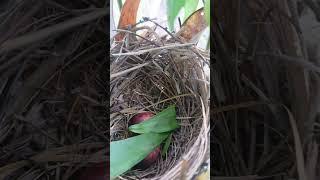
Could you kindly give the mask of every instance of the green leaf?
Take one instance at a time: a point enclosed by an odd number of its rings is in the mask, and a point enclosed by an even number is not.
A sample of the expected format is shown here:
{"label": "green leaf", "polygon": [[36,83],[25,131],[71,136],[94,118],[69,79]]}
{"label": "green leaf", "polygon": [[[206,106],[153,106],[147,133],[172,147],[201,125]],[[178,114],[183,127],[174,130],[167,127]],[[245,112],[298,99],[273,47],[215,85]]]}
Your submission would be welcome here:
{"label": "green leaf", "polygon": [[172,137],[172,133],[171,133],[166,140],[163,148],[161,154],[163,156],[166,154],[169,148],[169,146],[171,142]]}
{"label": "green leaf", "polygon": [[187,0],[167,0],[167,14],[169,26],[169,29],[172,31],[174,28],[174,23],[175,19],[177,16],[182,7],[185,5],[185,1]]}
{"label": "green leaf", "polygon": [[[210,48],[210,34],[209,37],[207,41],[207,45],[206,49],[209,50]],[[209,28],[210,28],[210,27],[209,26]]]}
{"label": "green leaf", "polygon": [[148,133],[159,133],[168,132],[173,130],[179,127],[179,126],[176,120],[176,115],[175,106],[169,106],[169,107],[157,114],[148,120],[146,121],[144,121],[138,124],[133,125],[129,127],[129,130],[135,133],[141,133],[139,134]]}
{"label": "green leaf", "polygon": [[207,22],[209,27],[210,27],[210,0],[205,0],[204,9],[205,13],[204,11],[205,15],[205,18]]}
{"label": "green leaf", "polygon": [[110,149],[110,175],[112,179],[120,175],[128,170],[138,163],[142,160],[157,147],[168,137],[169,133],[147,133],[141,135],[135,136],[124,140],[116,141],[111,142]]}
{"label": "green leaf", "polygon": [[187,20],[188,17],[196,10],[199,0],[185,0],[184,11],[184,17],[183,21]]}
{"label": "green leaf", "polygon": [[123,5],[122,2],[122,1],[123,0],[117,0],[118,5],[119,9],[120,13]]}

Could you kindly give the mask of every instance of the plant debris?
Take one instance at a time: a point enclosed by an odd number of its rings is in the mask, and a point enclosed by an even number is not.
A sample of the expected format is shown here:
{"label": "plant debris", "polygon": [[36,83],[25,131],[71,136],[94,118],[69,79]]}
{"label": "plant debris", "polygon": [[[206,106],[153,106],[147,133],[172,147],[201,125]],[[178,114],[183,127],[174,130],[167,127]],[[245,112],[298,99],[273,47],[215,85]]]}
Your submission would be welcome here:
{"label": "plant debris", "polygon": [[239,1],[227,0],[219,3],[215,1],[214,15],[213,20],[212,37],[214,44],[216,62],[212,70],[214,91],[212,95],[217,101],[212,101],[211,118],[214,124],[213,137],[211,142],[213,158],[213,172],[217,179],[233,178],[238,179],[262,179],[266,178],[297,179],[318,179],[320,175],[318,170],[320,166],[318,153],[319,141],[319,134],[314,131],[315,127],[319,122],[319,71],[319,63],[311,62],[320,56],[315,57],[304,38],[299,21],[298,4],[294,1],[284,1],[272,0],[268,1],[258,0]]}
{"label": "plant debris", "polygon": [[106,108],[108,104],[107,98],[108,91],[105,84],[108,76],[105,55],[105,45],[107,41],[107,35],[105,31],[107,9],[104,1],[97,0],[89,1],[72,1],[64,2],[59,0],[29,1],[11,1],[2,13],[0,30],[2,35],[0,39],[0,144],[0,179],[67,179],[77,174],[82,167],[89,166],[95,163],[107,162],[107,153],[106,144],[109,140],[109,125]]}

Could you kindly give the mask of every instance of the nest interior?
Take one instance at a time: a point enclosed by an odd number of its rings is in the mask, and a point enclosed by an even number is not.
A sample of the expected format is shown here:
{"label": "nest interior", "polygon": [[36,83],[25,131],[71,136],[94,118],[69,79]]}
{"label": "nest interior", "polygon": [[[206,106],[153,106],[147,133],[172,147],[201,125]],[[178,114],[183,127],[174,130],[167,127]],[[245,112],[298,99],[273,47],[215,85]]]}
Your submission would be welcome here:
{"label": "nest interior", "polygon": [[[178,123],[182,126],[173,133],[171,145],[166,156],[161,158],[157,163],[144,170],[131,170],[124,175],[123,178],[134,179],[148,178],[155,179],[171,179],[181,175],[181,167],[185,167],[185,176],[192,177],[205,159],[208,151],[209,124],[208,120],[209,96],[209,80],[204,71],[204,66],[208,65],[209,60],[207,52],[203,52],[190,45],[180,47],[178,43],[171,43],[165,42],[161,45],[157,46],[154,44],[162,44],[158,41],[135,40],[129,44],[123,43],[118,43],[111,48],[111,76],[110,87],[111,97],[110,101],[111,109],[110,129],[111,141],[128,138],[128,120],[138,112],[149,111],[156,113],[173,104],[176,106],[177,116]],[[173,45],[177,44],[177,48]]]}

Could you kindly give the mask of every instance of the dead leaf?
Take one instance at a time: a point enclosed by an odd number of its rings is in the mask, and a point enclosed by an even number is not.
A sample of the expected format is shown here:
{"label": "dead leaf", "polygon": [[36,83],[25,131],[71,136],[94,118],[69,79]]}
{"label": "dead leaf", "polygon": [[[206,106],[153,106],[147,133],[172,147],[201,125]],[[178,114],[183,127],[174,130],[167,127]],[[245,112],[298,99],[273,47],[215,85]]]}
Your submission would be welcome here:
{"label": "dead leaf", "polygon": [[[140,0],[126,0],[121,11],[120,18],[118,25],[118,29],[124,29],[128,27],[129,25],[133,25],[136,24],[136,18],[138,9],[140,2]],[[120,32],[115,36],[115,40],[117,41],[121,41],[124,37],[124,32]]]}
{"label": "dead leaf", "polygon": [[300,139],[300,135],[298,129],[296,121],[293,115],[289,109],[284,105],[281,106],[287,111],[289,117],[289,121],[292,129],[294,139],[295,151],[296,156],[297,170],[299,178],[299,179],[303,179],[307,180],[307,178],[305,166],[304,156],[302,144]]}
{"label": "dead leaf", "polygon": [[208,26],[204,15],[204,8],[201,8],[193,13],[183,24],[181,28],[177,33],[176,35],[180,37],[183,40],[187,42],[189,42],[193,40],[198,38],[199,34]]}

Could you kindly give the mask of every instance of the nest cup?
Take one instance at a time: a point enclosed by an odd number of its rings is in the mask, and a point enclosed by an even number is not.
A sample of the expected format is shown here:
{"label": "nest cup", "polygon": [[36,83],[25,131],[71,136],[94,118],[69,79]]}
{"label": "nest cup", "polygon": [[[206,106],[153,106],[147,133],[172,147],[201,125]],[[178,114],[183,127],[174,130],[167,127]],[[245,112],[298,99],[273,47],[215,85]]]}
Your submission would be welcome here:
{"label": "nest cup", "polygon": [[110,89],[111,96],[110,99],[111,116],[110,129],[111,141],[124,139],[129,137],[128,124],[129,119],[139,112],[148,111],[158,113],[170,105],[174,104],[176,106],[177,118],[180,128],[174,131],[169,149],[166,156],[161,158],[151,166],[143,170],[133,169],[120,176],[125,179],[174,179],[183,177],[190,180],[199,170],[200,166],[209,159],[209,102],[209,79],[204,70],[205,66],[209,67],[209,53],[201,51],[191,44],[184,44],[170,40],[163,41],[159,38],[151,39],[147,39],[125,38],[124,41],[115,43],[111,47],[111,57],[110,68],[111,72]]}

